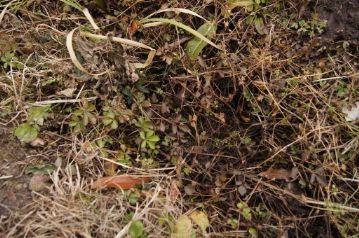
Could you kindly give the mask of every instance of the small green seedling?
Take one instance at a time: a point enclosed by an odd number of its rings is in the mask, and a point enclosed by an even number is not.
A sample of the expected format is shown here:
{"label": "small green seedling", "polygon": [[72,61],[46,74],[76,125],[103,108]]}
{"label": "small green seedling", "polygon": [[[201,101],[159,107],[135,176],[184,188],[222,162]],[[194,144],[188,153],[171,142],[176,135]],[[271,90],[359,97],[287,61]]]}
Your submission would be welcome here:
{"label": "small green seedling", "polygon": [[242,215],[245,220],[250,221],[252,220],[252,215],[251,210],[248,206],[244,201],[242,201],[237,204],[237,208],[240,210],[240,214]]}
{"label": "small green seedling", "polygon": [[3,64],[3,68],[6,69],[10,68],[10,66],[19,70],[21,70],[23,69],[23,65],[19,63],[14,63],[13,60],[16,59],[16,58],[13,52],[7,51],[2,55],[0,59]]}
{"label": "small green seedling", "polygon": [[112,111],[111,110],[109,111],[104,112],[104,116],[102,121],[105,126],[109,126],[112,129],[117,129],[118,127],[118,121],[116,119],[116,114]]}
{"label": "small green seedling", "polygon": [[140,131],[140,137],[142,142],[141,143],[141,148],[148,148],[152,150],[155,150],[156,146],[156,143],[161,139],[156,135],[155,134],[153,130],[148,130],[146,131]]}
{"label": "small green seedling", "polygon": [[95,114],[94,114],[96,109],[95,105],[91,104],[92,103],[85,102],[82,107],[81,107],[73,112],[69,125],[74,128],[74,131],[80,131],[86,127],[89,123],[93,124],[93,125],[97,123],[97,118]]}
{"label": "small green seedling", "polygon": [[14,134],[19,140],[24,142],[27,143],[31,142],[37,138],[40,128],[43,124],[45,119],[49,116],[48,112],[50,109],[49,105],[44,107],[35,107],[28,109],[28,117],[27,122],[24,123],[15,128],[14,133]]}
{"label": "small green seedling", "polygon": [[132,163],[131,158],[128,152],[126,151],[121,150],[121,152],[120,150],[117,156],[117,162],[118,162],[125,165],[130,166],[132,166]]}

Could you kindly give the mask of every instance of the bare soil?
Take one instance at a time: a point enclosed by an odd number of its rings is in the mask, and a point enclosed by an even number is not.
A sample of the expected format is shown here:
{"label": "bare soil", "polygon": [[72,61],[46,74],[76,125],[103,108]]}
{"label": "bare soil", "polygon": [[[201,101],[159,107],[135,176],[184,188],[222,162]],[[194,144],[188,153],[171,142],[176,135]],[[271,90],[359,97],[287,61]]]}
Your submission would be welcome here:
{"label": "bare soil", "polygon": [[[26,205],[32,202],[31,192],[28,188],[30,176],[24,174],[22,169],[26,163],[26,156],[28,153],[20,143],[13,138],[8,130],[4,128],[0,128],[0,178],[1,176],[0,185],[0,223],[3,224],[1,221],[9,219],[12,215],[12,214],[24,209]],[[0,237],[4,237],[1,232],[5,232],[4,227],[0,226]]]}
{"label": "bare soil", "polygon": [[358,0],[345,0],[341,1],[331,0],[318,0],[317,10],[323,19],[327,19],[327,28],[326,32],[321,37],[333,40],[350,40],[359,41],[359,4]]}

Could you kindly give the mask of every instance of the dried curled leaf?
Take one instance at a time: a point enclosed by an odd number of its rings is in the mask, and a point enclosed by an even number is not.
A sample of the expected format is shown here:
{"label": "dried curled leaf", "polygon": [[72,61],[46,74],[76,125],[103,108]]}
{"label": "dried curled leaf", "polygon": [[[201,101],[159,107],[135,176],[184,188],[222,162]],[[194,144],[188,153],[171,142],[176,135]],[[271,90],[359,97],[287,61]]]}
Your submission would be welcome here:
{"label": "dried curled leaf", "polygon": [[[186,46],[186,51],[191,60],[195,60],[199,55],[202,51],[203,49],[208,43],[197,37],[195,37],[195,38],[188,42]],[[215,35],[217,26],[214,22],[206,22],[196,30],[198,32],[209,39],[210,39]]]}
{"label": "dried curled leaf", "polygon": [[136,185],[142,184],[146,182],[149,182],[151,178],[149,177],[136,177],[128,175],[120,175],[116,176],[110,176],[101,178],[95,181],[92,186],[93,189],[113,188],[122,189],[129,189],[135,186]]}

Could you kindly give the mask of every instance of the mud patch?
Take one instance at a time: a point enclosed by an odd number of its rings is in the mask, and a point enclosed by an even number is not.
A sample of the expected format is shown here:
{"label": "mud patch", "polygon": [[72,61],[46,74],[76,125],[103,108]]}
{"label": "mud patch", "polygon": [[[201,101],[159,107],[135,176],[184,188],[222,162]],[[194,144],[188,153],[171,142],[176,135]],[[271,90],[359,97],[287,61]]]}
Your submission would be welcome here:
{"label": "mud patch", "polygon": [[344,0],[340,1],[334,0],[319,0],[317,6],[317,11],[322,18],[327,20],[327,31],[321,36],[325,39],[334,40],[334,41],[341,40],[350,40],[355,42],[359,41],[359,0]]}

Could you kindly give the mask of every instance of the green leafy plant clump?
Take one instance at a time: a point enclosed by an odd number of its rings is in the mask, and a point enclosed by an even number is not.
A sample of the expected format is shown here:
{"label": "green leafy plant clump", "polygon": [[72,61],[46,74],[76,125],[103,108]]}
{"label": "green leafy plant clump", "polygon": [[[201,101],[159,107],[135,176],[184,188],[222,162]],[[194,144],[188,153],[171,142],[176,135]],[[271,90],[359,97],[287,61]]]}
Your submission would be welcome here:
{"label": "green leafy plant clump", "polygon": [[48,118],[49,114],[50,107],[49,106],[46,106],[42,107],[33,107],[29,109],[28,110],[28,117],[27,122],[23,123],[16,127],[14,131],[14,135],[21,141],[28,143],[36,139],[40,130],[40,126],[42,126],[44,122],[45,119]]}

